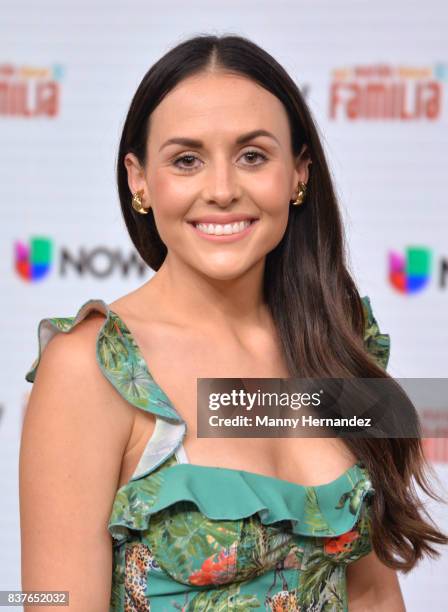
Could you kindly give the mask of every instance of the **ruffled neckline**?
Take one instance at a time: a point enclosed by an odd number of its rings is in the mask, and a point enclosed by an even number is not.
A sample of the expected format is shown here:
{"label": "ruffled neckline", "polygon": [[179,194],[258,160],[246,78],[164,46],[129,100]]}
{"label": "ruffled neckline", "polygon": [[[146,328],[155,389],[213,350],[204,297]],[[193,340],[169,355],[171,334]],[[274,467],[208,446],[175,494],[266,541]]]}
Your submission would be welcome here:
{"label": "ruffled neckline", "polygon": [[322,489],[326,487],[335,486],[342,481],[346,482],[348,478],[352,477],[356,480],[356,477],[363,468],[362,462],[357,462],[351,466],[345,471],[334,479],[328,482],[315,485],[305,485],[284,479],[263,474],[251,471],[234,468],[230,468],[219,466],[213,466],[197,464],[189,462],[177,462],[170,466],[169,470],[176,470],[187,474],[190,472],[202,471],[207,478],[208,474],[213,476],[212,472],[217,471],[227,475],[240,474],[252,481],[259,480],[266,481],[267,484],[274,482],[278,483],[287,488],[296,488],[300,490],[311,488],[318,489]]}
{"label": "ruffled neckline", "polygon": [[172,456],[166,464],[144,479],[129,482],[121,487],[117,493],[109,523],[109,530],[114,539],[121,541],[127,538],[129,530],[144,531],[149,528],[151,517],[158,512],[168,511],[180,503],[180,510],[187,512],[197,511],[212,521],[242,521],[256,514],[263,525],[286,521],[290,523],[292,533],[297,535],[334,537],[350,531],[357,522],[366,497],[372,495],[374,491],[366,470],[359,461],[335,479],[320,485],[308,486],[248,471],[176,462]]}

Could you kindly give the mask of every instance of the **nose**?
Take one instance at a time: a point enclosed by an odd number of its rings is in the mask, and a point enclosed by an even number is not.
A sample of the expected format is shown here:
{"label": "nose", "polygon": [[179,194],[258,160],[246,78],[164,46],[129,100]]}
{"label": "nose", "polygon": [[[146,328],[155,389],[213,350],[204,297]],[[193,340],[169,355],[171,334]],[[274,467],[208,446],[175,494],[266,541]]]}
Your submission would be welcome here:
{"label": "nose", "polygon": [[220,206],[227,206],[240,198],[241,192],[241,188],[236,171],[232,164],[228,160],[222,159],[212,163],[207,170],[205,174],[203,193],[204,200],[209,203],[214,203]]}

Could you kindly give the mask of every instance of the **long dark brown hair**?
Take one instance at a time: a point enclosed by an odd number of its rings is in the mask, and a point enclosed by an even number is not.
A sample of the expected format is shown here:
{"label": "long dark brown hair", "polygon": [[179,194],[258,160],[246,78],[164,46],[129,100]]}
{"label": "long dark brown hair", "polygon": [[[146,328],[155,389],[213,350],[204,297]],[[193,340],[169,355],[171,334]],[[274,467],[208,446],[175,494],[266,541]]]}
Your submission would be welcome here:
{"label": "long dark brown hair", "polygon": [[[186,77],[210,69],[244,75],[264,87],[282,102],[288,115],[294,156],[298,156],[305,143],[312,161],[305,204],[291,208],[288,224],[281,242],[266,256],[264,295],[278,329],[291,377],[343,377],[378,378],[390,376],[367,352],[363,342],[365,320],[360,295],[348,270],[344,235],[338,203],[325,156],[313,118],[298,87],[280,64],[269,54],[250,40],[236,35],[199,35],[178,44],[154,64],[144,76],[132,100],[123,128],[117,159],[117,180],[122,212],[130,237],[143,260],[157,272],[168,252],[158,233],[152,212],[143,216],[133,211],[124,160],[127,153],[134,153],[141,165],[145,166],[151,113],[168,93]],[[368,470],[375,490],[372,509],[372,545],[379,559],[392,568],[408,571],[425,555],[435,557],[440,554],[433,545],[448,543],[448,537],[439,531],[424,508],[416,488],[440,502],[428,478],[430,467],[423,453],[421,439],[417,438],[348,438],[345,442]]]}

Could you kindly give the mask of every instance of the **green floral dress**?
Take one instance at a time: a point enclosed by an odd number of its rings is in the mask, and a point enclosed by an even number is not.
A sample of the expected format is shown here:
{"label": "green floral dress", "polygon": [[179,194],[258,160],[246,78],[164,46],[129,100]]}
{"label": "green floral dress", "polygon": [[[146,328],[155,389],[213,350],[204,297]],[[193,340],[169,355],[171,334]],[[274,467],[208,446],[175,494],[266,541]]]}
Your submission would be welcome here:
{"label": "green floral dress", "polygon": [[[324,611],[347,611],[346,566],[372,551],[370,503],[374,491],[365,467],[358,462],[333,481],[319,486],[306,486],[242,470],[202,466],[189,463],[183,445],[187,425],[167,396],[154,380],[137,345],[125,323],[100,299],[91,299],[82,305],[75,316],[42,319],[38,327],[39,354],[24,378],[33,383],[41,354],[51,337],[59,332],[68,333],[93,310],[101,311],[106,317],[97,337],[96,358],[101,371],[120,394],[135,407],[153,413],[156,418],[155,429],[130,480],[116,492],[108,525],[113,544],[112,587],[109,612],[151,612],[180,610],[185,612],[266,610],[307,612]],[[366,348],[385,370],[389,358],[390,336],[381,332],[372,313],[369,296],[362,297],[366,324],[364,338]]]}

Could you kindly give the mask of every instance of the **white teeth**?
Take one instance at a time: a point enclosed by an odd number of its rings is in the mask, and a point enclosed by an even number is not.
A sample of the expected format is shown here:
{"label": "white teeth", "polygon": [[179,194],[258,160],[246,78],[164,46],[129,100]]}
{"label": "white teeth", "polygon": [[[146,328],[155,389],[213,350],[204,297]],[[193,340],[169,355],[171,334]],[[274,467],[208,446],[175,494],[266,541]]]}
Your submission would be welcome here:
{"label": "white teeth", "polygon": [[248,227],[251,223],[251,221],[242,221],[240,222],[230,223],[225,225],[219,224],[212,224],[200,223],[194,224],[199,230],[207,234],[220,235],[226,234],[227,235],[238,233],[242,231]]}

